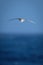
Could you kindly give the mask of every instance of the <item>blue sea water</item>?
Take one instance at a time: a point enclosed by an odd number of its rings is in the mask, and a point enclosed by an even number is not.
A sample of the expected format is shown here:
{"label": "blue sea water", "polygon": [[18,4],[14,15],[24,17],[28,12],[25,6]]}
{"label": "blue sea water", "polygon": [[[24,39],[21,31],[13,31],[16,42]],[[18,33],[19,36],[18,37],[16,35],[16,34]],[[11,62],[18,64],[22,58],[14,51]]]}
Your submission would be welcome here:
{"label": "blue sea water", "polygon": [[43,65],[43,34],[38,34],[34,35],[36,34],[28,35],[22,35],[8,34],[0,34],[0,65]]}

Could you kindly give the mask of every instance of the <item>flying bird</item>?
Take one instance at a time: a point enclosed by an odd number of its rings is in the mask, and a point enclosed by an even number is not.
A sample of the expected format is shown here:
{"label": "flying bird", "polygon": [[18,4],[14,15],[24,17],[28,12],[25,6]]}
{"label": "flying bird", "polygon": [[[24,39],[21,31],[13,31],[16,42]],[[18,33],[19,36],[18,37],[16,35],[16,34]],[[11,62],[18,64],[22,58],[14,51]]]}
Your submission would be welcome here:
{"label": "flying bird", "polygon": [[32,20],[28,20],[25,18],[14,18],[10,19],[10,21],[17,20],[23,23],[23,22],[28,21],[31,23],[35,23],[34,24],[36,23]]}

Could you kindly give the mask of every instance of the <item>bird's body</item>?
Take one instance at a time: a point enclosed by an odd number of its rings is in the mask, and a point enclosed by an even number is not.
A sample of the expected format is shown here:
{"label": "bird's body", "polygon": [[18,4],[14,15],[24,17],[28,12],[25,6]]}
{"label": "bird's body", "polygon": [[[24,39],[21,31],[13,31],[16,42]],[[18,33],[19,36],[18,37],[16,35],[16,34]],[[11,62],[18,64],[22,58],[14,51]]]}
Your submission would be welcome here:
{"label": "bird's body", "polygon": [[21,22],[24,22],[26,20],[23,18],[19,18],[17,19]]}

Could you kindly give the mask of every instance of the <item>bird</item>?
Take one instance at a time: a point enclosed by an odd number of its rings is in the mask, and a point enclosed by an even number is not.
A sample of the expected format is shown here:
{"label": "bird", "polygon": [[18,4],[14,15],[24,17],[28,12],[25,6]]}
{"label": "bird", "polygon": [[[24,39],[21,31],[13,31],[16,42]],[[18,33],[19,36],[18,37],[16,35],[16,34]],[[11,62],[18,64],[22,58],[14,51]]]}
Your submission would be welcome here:
{"label": "bird", "polygon": [[28,20],[25,18],[11,18],[10,21],[18,20],[19,21],[22,23],[26,21],[30,21],[28,22],[33,23],[35,24],[35,23],[32,19]]}

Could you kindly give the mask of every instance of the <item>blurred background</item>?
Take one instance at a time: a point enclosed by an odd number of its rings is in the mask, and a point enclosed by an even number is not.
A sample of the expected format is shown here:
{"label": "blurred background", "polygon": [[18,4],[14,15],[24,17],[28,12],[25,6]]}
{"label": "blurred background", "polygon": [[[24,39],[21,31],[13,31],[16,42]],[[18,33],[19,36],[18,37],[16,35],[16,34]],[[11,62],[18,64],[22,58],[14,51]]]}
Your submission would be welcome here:
{"label": "blurred background", "polygon": [[[43,0],[0,0],[0,64],[3,65],[43,65]],[[22,18],[26,18],[28,20],[32,20],[37,24],[33,24],[27,21],[26,21],[23,23],[20,22],[16,20],[10,21],[8,20],[14,18],[20,18],[18,17]]]}

